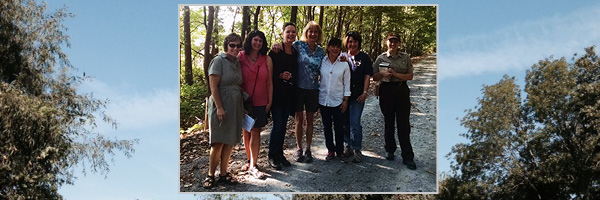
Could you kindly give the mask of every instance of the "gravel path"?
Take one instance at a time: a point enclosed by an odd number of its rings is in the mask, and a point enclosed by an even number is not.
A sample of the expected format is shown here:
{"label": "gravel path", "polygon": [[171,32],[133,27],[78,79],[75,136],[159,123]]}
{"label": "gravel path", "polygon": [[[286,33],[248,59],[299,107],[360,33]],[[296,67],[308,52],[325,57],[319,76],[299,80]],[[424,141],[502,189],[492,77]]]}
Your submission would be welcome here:
{"label": "gravel path", "polygon": [[327,151],[325,146],[321,120],[321,116],[317,113],[315,119],[314,141],[311,149],[315,160],[311,163],[297,163],[293,161],[293,154],[295,150],[295,141],[293,130],[293,119],[289,118],[286,139],[284,146],[286,157],[292,162],[292,166],[286,167],[279,171],[271,169],[267,162],[268,140],[271,127],[270,123],[261,134],[262,147],[258,165],[260,169],[267,174],[267,178],[263,180],[254,179],[239,170],[245,162],[246,156],[242,145],[236,145],[230,164],[230,171],[237,175],[240,183],[234,186],[220,185],[208,190],[202,188],[201,183],[208,171],[208,152],[209,146],[207,141],[208,133],[204,132],[185,138],[181,139],[180,184],[180,192],[363,192],[367,193],[378,192],[437,192],[436,175],[436,143],[437,85],[436,81],[437,71],[436,56],[427,56],[414,65],[414,80],[409,82],[412,106],[410,119],[412,128],[411,137],[417,170],[410,170],[402,163],[399,146],[394,161],[389,161],[385,159],[383,131],[383,118],[379,106],[379,100],[372,94],[367,100],[362,118],[363,132],[363,163],[341,163],[338,159],[328,162],[324,161]]}

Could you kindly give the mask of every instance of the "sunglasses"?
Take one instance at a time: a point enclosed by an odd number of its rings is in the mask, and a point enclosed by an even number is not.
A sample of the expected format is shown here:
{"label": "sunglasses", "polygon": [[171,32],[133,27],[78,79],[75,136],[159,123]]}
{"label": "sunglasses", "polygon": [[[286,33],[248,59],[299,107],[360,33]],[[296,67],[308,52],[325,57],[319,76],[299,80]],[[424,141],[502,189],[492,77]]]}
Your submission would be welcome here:
{"label": "sunglasses", "polygon": [[234,47],[241,48],[242,48],[242,44],[236,44],[238,45],[234,44],[229,44],[227,45],[231,48],[236,48]]}

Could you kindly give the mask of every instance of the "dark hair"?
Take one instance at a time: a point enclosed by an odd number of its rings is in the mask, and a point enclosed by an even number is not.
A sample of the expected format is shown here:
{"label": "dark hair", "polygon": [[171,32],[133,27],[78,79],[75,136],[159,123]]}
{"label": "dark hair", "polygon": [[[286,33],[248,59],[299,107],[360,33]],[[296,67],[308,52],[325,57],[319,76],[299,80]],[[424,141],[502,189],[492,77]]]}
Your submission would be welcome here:
{"label": "dark hair", "polygon": [[330,38],[327,45],[328,47],[330,46],[334,46],[342,48],[341,47],[342,42],[339,38],[335,37],[331,37],[333,38]]}
{"label": "dark hair", "polygon": [[225,37],[223,45],[225,53],[226,52],[228,51],[228,45],[229,43],[237,40],[238,41],[242,42],[242,40],[240,36],[235,33],[230,33],[229,35]]}
{"label": "dark hair", "polygon": [[282,27],[282,31],[285,31],[285,28],[288,26],[293,26],[297,31],[297,27],[295,23],[291,22],[288,22],[284,23]]}
{"label": "dark hair", "polygon": [[262,47],[261,48],[258,53],[265,56],[269,48],[268,47],[265,35],[264,34],[264,33],[258,30],[254,30],[249,33],[244,42],[244,49],[245,53],[249,53],[252,49],[251,43],[252,45],[252,39],[257,36],[259,36],[263,41]]}
{"label": "dark hair", "polygon": [[347,44],[350,37],[351,37],[358,42],[358,47],[359,51],[361,48],[362,39],[359,33],[357,32],[352,31],[348,32],[344,38],[343,42],[343,46],[347,49]]}

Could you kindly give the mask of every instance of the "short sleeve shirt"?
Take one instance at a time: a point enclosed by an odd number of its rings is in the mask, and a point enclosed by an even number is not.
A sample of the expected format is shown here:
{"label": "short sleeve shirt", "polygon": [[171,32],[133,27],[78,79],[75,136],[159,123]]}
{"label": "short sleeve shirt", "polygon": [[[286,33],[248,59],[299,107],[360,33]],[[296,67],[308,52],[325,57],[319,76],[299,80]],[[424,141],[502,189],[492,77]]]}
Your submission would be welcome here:
{"label": "short sleeve shirt", "polygon": [[[411,72],[413,72],[413,67],[411,62],[410,57],[408,54],[401,52],[397,52],[396,56],[394,57],[387,52],[385,52],[378,56],[374,64],[373,65],[373,71],[374,73],[378,73],[380,71],[379,68],[382,64],[387,65],[391,68],[397,73],[407,74]],[[392,82],[397,82],[402,81],[402,80],[396,77],[393,77],[389,80]]]}
{"label": "short sleeve shirt", "polygon": [[292,45],[298,52],[298,71],[297,78],[298,87],[302,89],[315,90],[319,88],[319,81],[318,81],[320,73],[321,62],[325,55],[323,48],[317,45],[314,52],[311,51],[307,43],[302,41],[295,41]]}

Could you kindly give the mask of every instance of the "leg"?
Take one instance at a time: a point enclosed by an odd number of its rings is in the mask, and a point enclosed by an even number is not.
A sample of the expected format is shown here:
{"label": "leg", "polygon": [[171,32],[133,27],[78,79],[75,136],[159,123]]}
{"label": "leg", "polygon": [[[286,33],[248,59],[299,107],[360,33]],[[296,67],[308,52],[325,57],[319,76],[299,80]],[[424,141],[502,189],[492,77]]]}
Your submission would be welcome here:
{"label": "leg", "polygon": [[324,106],[321,106],[321,113],[325,139],[326,146],[329,152],[334,151],[335,151],[335,146],[333,140],[332,119],[332,109],[329,108]]}
{"label": "leg", "polygon": [[271,112],[272,112],[273,124],[272,130],[269,139],[269,152],[268,154],[270,158],[282,151],[283,141],[281,140],[281,136],[285,136],[285,131],[287,119],[287,115],[284,111],[283,106],[277,105],[272,107]]}
{"label": "leg", "polygon": [[306,150],[310,150],[310,149],[312,142],[314,126],[313,127],[314,117],[315,112],[308,112],[307,110],[306,119],[307,123],[306,132],[307,142],[306,140],[307,145],[306,146]]}
{"label": "leg", "polygon": [[[251,135],[249,131],[243,130],[243,140],[245,151],[247,156],[247,160],[250,161],[251,159],[250,143]],[[250,164],[248,167],[251,166]]]}
{"label": "leg", "polygon": [[297,146],[298,149],[302,149],[303,131],[303,125],[304,117],[303,112],[296,112],[295,117],[295,134],[296,138]]}
{"label": "leg", "polygon": [[352,149],[360,151],[362,148],[362,131],[361,118],[364,106],[364,103],[361,103],[354,100],[355,101],[351,101],[350,107],[349,109],[350,113],[349,118],[350,123],[350,127],[351,145]]}
{"label": "leg", "polygon": [[223,143],[214,143],[211,145],[211,149],[209,159],[209,169],[208,176],[214,176],[218,165],[221,160],[222,153]]}
{"label": "leg", "polygon": [[252,168],[257,165],[257,161],[260,147],[260,133],[262,128],[253,128],[251,131],[250,136],[250,150],[251,154],[250,163],[250,168]]}
{"label": "leg", "polygon": [[413,161],[414,155],[410,139],[410,134],[411,130],[409,116],[410,118],[410,110],[411,106],[410,99],[410,93],[407,85],[403,85],[401,89],[400,97],[400,101],[398,101],[397,106],[397,117],[396,121],[398,129],[398,137],[400,145],[402,151],[401,155],[403,158],[403,160],[408,160]]}
{"label": "leg", "polygon": [[223,176],[228,172],[229,160],[233,149],[233,145],[225,144],[223,144],[221,156],[220,169],[220,175]]}
{"label": "leg", "polygon": [[385,148],[386,152],[393,154],[396,150],[395,131],[394,125],[395,121],[395,100],[394,96],[398,94],[394,94],[393,85],[385,85],[380,86],[380,106],[382,113],[384,117],[385,129],[384,133],[385,143]]}
{"label": "leg", "polygon": [[[344,134],[343,119],[342,114],[340,108],[340,106],[338,106],[334,108],[331,108],[332,111],[331,111],[334,123],[335,135],[335,150],[336,154],[341,155],[343,154],[344,144],[343,145],[344,139]],[[344,111],[348,113],[348,110]]]}
{"label": "leg", "polygon": [[[347,147],[350,147],[352,142],[351,141],[351,137],[350,114],[350,110],[347,110],[347,111],[342,114],[343,118],[343,124],[344,138],[344,142]],[[349,107],[351,110],[352,104],[352,100],[350,100]]]}

